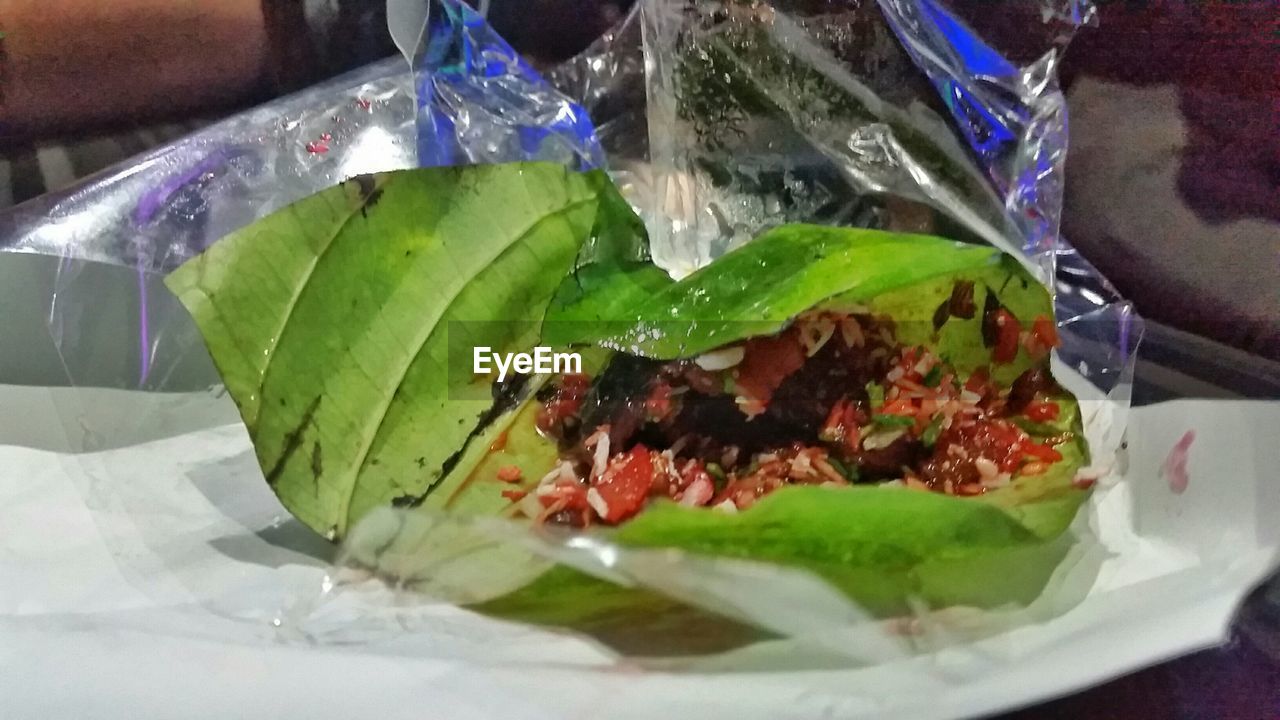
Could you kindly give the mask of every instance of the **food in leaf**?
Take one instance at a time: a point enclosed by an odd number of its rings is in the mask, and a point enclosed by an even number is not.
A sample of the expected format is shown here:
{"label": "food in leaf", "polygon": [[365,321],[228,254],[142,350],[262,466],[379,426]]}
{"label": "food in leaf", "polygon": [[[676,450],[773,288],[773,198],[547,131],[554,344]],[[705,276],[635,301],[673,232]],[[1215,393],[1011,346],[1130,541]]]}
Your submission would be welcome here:
{"label": "food in leaf", "polygon": [[[1038,547],[1062,533],[1089,492],[1073,479],[1087,457],[1077,404],[1048,373],[1048,351],[1058,343],[1049,294],[1018,262],[991,249],[935,237],[850,228],[782,225],[677,282],[650,261],[643,226],[604,175],[535,164],[425,169],[358,179],[299,203],[223,240],[173,274],[167,282],[191,312],[250,433],[265,478],[287,509],[316,531],[336,540],[375,508],[521,518],[531,526],[600,534],[602,542],[756,560],[810,569],[862,600],[914,595],[951,603],[1001,592],[1004,574],[932,580],[947,563]],[[582,353],[582,373],[516,376],[498,384],[454,364],[478,346],[515,353],[538,345]]]}
{"label": "food in leaf", "polygon": [[[556,414],[557,424],[538,428],[559,443],[558,457],[593,501],[589,518],[561,516],[575,524],[616,524],[636,516],[645,506],[667,499],[681,506],[736,512],[783,488],[807,485],[837,487],[890,480],[953,496],[978,496],[1009,484],[1017,477],[1042,475],[1046,464],[1063,460],[1054,446],[1073,441],[1071,433],[1036,439],[1010,419],[1019,414],[1039,423],[1056,421],[1064,392],[1047,384],[1047,370],[1038,366],[1027,369],[1007,388],[999,388],[985,371],[963,374],[923,346],[903,346],[894,340],[892,318],[820,311],[803,315],[781,333],[734,343],[740,363],[711,372],[698,367],[695,383],[687,379],[695,361],[618,358],[597,378],[615,400],[607,404],[586,402],[582,413],[540,412],[539,417]],[[851,322],[862,328],[863,343],[851,346],[845,337],[820,330]],[[721,391],[725,383],[703,379],[707,372],[733,377],[737,396]],[[580,393],[581,375],[550,382]],[[724,479],[718,490],[705,469],[713,464]],[[1029,388],[1035,397],[1055,397],[1024,403],[1019,395]],[[558,409],[564,389],[553,392],[547,403]],[[565,477],[559,473],[545,482],[558,485]],[[534,520],[556,519],[539,513]]]}

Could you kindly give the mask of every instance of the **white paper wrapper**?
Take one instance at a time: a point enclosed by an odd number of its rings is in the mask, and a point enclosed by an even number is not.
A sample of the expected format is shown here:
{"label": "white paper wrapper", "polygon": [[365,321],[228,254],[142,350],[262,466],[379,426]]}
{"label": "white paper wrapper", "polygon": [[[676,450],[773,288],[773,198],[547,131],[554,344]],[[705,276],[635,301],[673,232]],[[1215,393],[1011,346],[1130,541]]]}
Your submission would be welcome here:
{"label": "white paper wrapper", "polygon": [[[711,717],[960,717],[1059,693],[1222,640],[1236,603],[1274,565],[1280,534],[1269,519],[1280,511],[1280,491],[1271,480],[1280,449],[1256,431],[1280,421],[1280,405],[1273,403],[1182,401],[1134,410],[1123,472],[1100,489],[1078,532],[1096,531],[1100,544],[1076,554],[1058,570],[1065,583],[1090,578],[1082,587],[1045,594],[1043,602],[1020,610],[1021,626],[1003,630],[1004,617],[959,609],[907,623],[865,623],[833,599],[781,638],[724,651],[663,658],[626,654],[586,637],[496,621],[371,580],[355,582],[332,575],[328,547],[287,516],[264,486],[241,427],[217,426],[103,452],[74,455],[7,445],[0,448],[0,516],[6,529],[0,542],[0,631],[6,668],[0,679],[0,705],[36,718],[74,715],[85,707],[103,707],[102,717],[161,717],[180,706],[188,717],[212,717],[345,711],[413,718],[426,703],[443,717],[481,717],[518,711],[524,718],[594,713],[618,718],[694,712]],[[57,404],[63,391],[4,388],[0,401],[39,421],[41,403]],[[1175,493],[1161,467],[1189,429],[1196,434],[1187,454],[1185,491]],[[679,636],[658,643],[679,649]]]}

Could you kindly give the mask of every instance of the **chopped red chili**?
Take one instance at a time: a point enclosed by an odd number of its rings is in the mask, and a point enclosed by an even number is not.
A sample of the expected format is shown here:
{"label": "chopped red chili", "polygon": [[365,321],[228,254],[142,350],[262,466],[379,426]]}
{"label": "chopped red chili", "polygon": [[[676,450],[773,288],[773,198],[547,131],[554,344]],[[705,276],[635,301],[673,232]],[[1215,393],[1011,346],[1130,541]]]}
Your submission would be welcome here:
{"label": "chopped red chili", "polygon": [[638,512],[644,504],[653,483],[653,461],[649,450],[643,445],[636,445],[629,451],[616,458],[592,486],[603,502],[603,506],[594,508],[605,522],[616,523]]}
{"label": "chopped red chili", "polygon": [[1053,463],[1062,460],[1062,456],[1060,452],[1051,447],[1034,443],[1029,441],[1022,444],[1022,449],[1025,454],[1045,462]]}
{"label": "chopped red chili", "polygon": [[1037,422],[1047,422],[1055,420],[1059,417],[1060,409],[1057,403],[1047,401],[1042,402],[1034,402],[1028,405],[1024,412],[1025,416],[1030,419]]}
{"label": "chopped red chili", "polygon": [[914,417],[917,413],[917,409],[909,398],[904,397],[900,397],[893,400],[886,402],[878,412],[884,415],[894,415],[908,417]]}
{"label": "chopped red chili", "polygon": [[772,398],[773,394],[786,378],[803,366],[806,356],[797,331],[793,328],[777,336],[754,338],[746,342],[744,358],[737,369],[736,386],[743,395],[753,399],[766,406]]}
{"label": "chopped red chili", "polygon": [[1009,312],[1002,308],[996,312],[995,322],[998,329],[998,338],[993,353],[993,360],[998,363],[1006,364],[1011,362],[1016,358],[1018,349],[1020,328],[1017,319]]}
{"label": "chopped red chili", "polygon": [[1061,345],[1061,341],[1056,326],[1052,320],[1044,315],[1036,316],[1033,326],[1032,332],[1035,338],[1046,348],[1053,348]]}
{"label": "chopped red chili", "polygon": [[989,370],[984,366],[976,369],[970,377],[965,381],[964,388],[969,391],[980,394],[984,394],[989,380]]}

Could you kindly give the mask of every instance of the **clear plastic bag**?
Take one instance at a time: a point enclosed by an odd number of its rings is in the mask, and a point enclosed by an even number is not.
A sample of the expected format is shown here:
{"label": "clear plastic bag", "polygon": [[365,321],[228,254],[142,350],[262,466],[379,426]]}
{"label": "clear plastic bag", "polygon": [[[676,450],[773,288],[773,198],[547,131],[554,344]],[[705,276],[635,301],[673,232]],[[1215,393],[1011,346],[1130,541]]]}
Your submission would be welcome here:
{"label": "clear plastic bag", "polygon": [[[416,162],[413,81],[402,60],[388,60],[235,116],[96,175],[67,190],[43,196],[0,214],[0,247],[11,252],[39,254],[59,258],[48,302],[49,329],[70,385],[194,393],[219,383],[193,323],[161,283],[162,276],[223,236],[271,212],[355,174],[412,167]],[[128,314],[103,322],[105,308],[128,308]]]}
{"label": "clear plastic bag", "polygon": [[1055,75],[1069,37],[1093,17],[1092,5],[1081,1],[1041,2],[1004,28],[1028,62],[1015,65],[969,27],[965,16],[986,21],[993,11],[979,3],[940,4],[931,0],[881,0],[876,3],[829,3],[794,0],[702,2],[653,0],[642,14],[647,73],[650,140],[649,186],[639,202],[645,209],[656,261],[680,276],[770,227],[784,222],[834,223],[936,233],[990,243],[1024,260],[1055,291],[1059,325],[1068,339],[1061,357],[1107,397],[1089,408],[1109,417],[1095,456],[1106,459],[1118,446],[1132,380],[1133,357],[1143,330],[1130,304],[1058,234],[1066,147],[1066,109]]}
{"label": "clear plastic bag", "polygon": [[[68,190],[47,195],[0,214],[0,250],[60,257],[49,303],[49,327],[71,385],[115,387],[169,392],[203,390],[219,383],[193,325],[159,279],[225,235],[295,201],[357,175],[427,165],[533,160],[557,161],[584,168],[603,164],[604,158],[586,112],[536,74],[474,11],[452,0],[433,3],[429,49],[413,73],[400,58],[389,59],[230,118],[81,182]],[[133,305],[134,320],[103,325],[95,320],[105,295],[112,305]],[[130,276],[86,263],[114,264],[132,271]],[[103,353],[123,358],[104,373]]]}
{"label": "clear plastic bag", "polygon": [[[639,13],[647,69],[647,162],[614,164],[624,191],[645,217],[657,262],[676,275],[686,274],[769,227],[786,222],[836,223],[950,234],[991,243],[1025,259],[1055,290],[1064,345],[1055,372],[1081,398],[1097,473],[1109,470],[1122,437],[1140,321],[1109,284],[1058,237],[1066,113],[1054,76],[1064,25],[1088,21],[1083,7],[1070,16],[1047,12],[1048,44],[1033,65],[1019,68],[985,45],[945,10],[924,1],[843,5],[796,2],[715,3],[654,0]],[[877,663],[957,645],[1059,614],[1083,599],[1106,553],[1086,516],[1038,561],[1058,567],[1033,602],[998,609],[941,611],[917,600],[910,615],[886,623],[805,572],[671,551],[635,550],[596,535],[557,536],[510,523],[387,510],[365,519],[346,541],[327,583],[286,616],[291,627],[309,639],[339,642],[394,633],[398,622],[368,611],[364,590],[370,577],[390,582],[392,588],[482,607],[558,563],[611,583],[673,598],[702,615],[669,608],[575,627],[635,655],[651,651],[615,625],[682,628],[660,634],[666,644],[691,632],[696,646],[711,615],[856,664]],[[616,83],[617,45],[599,59],[580,58],[561,72],[589,99],[593,88]],[[492,552],[519,552],[529,576],[474,576]],[[974,673],[984,661],[970,656],[961,664]],[[588,70],[605,69],[603,84]]]}
{"label": "clear plastic bag", "polygon": [[556,162],[582,171],[605,165],[593,124],[585,111],[545,81],[468,5],[447,1],[429,3],[424,37],[425,50],[416,60],[417,94],[419,111],[417,129],[419,166],[431,166],[509,162],[517,159]]}
{"label": "clear plastic bag", "polygon": [[[585,168],[605,162],[650,229],[656,261],[678,276],[782,222],[836,223],[933,232],[992,243],[1023,258],[1055,289],[1064,342],[1059,365],[1081,399],[1097,464],[1107,466],[1120,442],[1141,321],[1104,279],[1057,237],[1066,119],[1054,75],[1063,37],[1089,17],[1084,3],[1040,0],[1048,41],[1026,67],[1007,61],[933,0],[882,0],[878,3],[650,0],[607,37],[550,75],[563,92],[543,82],[471,12],[451,1],[438,2],[428,49],[415,73],[393,59],[232,118],[74,187],[0,215],[0,248],[59,258],[48,323],[71,386],[82,388],[63,419],[69,433],[84,431],[87,448],[132,444],[190,427],[173,420],[207,412],[208,428],[234,418],[192,321],[159,282],[163,275],[234,229],[352,175],[431,162],[494,162],[538,157]],[[632,552],[607,544],[522,535],[505,526],[463,526],[500,545],[519,544],[541,562],[567,562],[619,582],[643,586],[778,634],[820,637],[867,615],[800,573],[674,554]],[[164,502],[128,488],[136,465],[117,464],[119,455],[94,455],[86,496],[123,561],[145,583],[166,567],[166,584],[149,586],[159,595],[225,596],[208,568],[186,562],[209,537],[172,532],[183,520],[187,486]],[[277,621],[315,639],[346,570],[364,569],[370,537],[385,539],[388,522],[415,537],[415,525],[457,530],[458,519],[406,519],[394,512],[378,514],[350,540],[325,586],[298,591],[302,602]],[[201,487],[202,494],[262,538],[291,525],[268,500],[250,507]],[[240,445],[196,472],[251,477],[266,494],[240,430],[225,428],[227,443]],[[977,623],[989,629],[1059,611],[1077,594],[1054,591],[1041,604]],[[103,388],[149,391],[137,412],[94,415]],[[426,551],[379,577],[403,583],[439,560]],[[775,588],[758,603],[728,609],[725,597],[754,582]],[[1054,589],[1087,585],[1089,563],[1064,565]],[[219,613],[256,623],[276,611],[218,603]],[[904,651],[891,632],[868,647],[868,662]],[[779,616],[797,603],[823,604],[813,622]],[[131,308],[130,320],[102,323],[106,306]],[[583,108],[601,123],[598,135],[590,132]],[[1087,519],[1080,519],[1079,537],[1091,536]],[[450,597],[438,583],[424,588]]]}

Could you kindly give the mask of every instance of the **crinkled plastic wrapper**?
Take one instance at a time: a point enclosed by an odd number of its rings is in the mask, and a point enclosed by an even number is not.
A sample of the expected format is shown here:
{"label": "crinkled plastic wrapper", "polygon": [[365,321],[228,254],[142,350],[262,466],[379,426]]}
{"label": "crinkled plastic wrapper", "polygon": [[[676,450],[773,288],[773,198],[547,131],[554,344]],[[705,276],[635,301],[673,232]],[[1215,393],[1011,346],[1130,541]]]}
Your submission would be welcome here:
{"label": "crinkled plastic wrapper", "polygon": [[[833,3],[804,0],[700,2],[652,0],[576,59],[539,78],[474,12],[451,1],[435,2],[418,68],[393,59],[231,118],[66,190],[0,215],[0,248],[60,258],[57,282],[48,305],[49,326],[71,386],[147,391],[157,397],[127,423],[96,424],[86,405],[64,408],[65,428],[87,449],[113,446],[128,438],[235,422],[235,409],[224,396],[194,324],[159,279],[231,231],[353,175],[415,166],[548,159],[578,168],[606,165],[649,228],[656,262],[680,276],[778,223],[811,222],[928,232],[993,244],[1020,257],[1054,288],[1063,342],[1057,372],[1081,400],[1096,467],[1108,470],[1124,429],[1133,359],[1142,326],[1127,302],[1058,236],[1067,118],[1054,73],[1066,38],[1091,16],[1083,0],[1040,0],[1042,25],[1025,28],[1027,37],[1044,37],[1040,58],[1020,66],[968,29],[965,19],[932,0]],[[496,519],[485,521],[388,509],[373,513],[351,533],[323,587],[294,588],[278,608],[218,606],[226,616],[256,623],[272,618],[285,638],[347,643],[387,639],[404,627],[406,605],[436,600],[473,605],[499,596],[521,578],[468,573],[475,553],[522,552],[530,575],[559,562],[637,592],[680,601],[671,621],[724,632],[698,646],[705,651],[777,637],[799,638],[856,661],[873,662],[1055,615],[1084,595],[1102,554],[1086,512],[1060,544],[1060,561],[1038,600],[996,611],[920,608],[913,618],[877,619],[807,573],[754,563],[619,547],[592,535],[556,535]],[[183,511],[123,489],[129,478],[104,465],[84,492],[92,509],[132,525],[128,538],[144,538],[146,549],[118,541],[118,563],[146,578],[146,563],[165,563],[195,595],[216,595],[199,567],[183,568],[184,547],[170,540]],[[280,520],[223,498],[245,522],[267,536]],[[108,301],[132,308],[129,322],[101,322]],[[253,472],[249,449],[226,472]],[[672,648],[648,647],[640,654],[669,655]]]}

